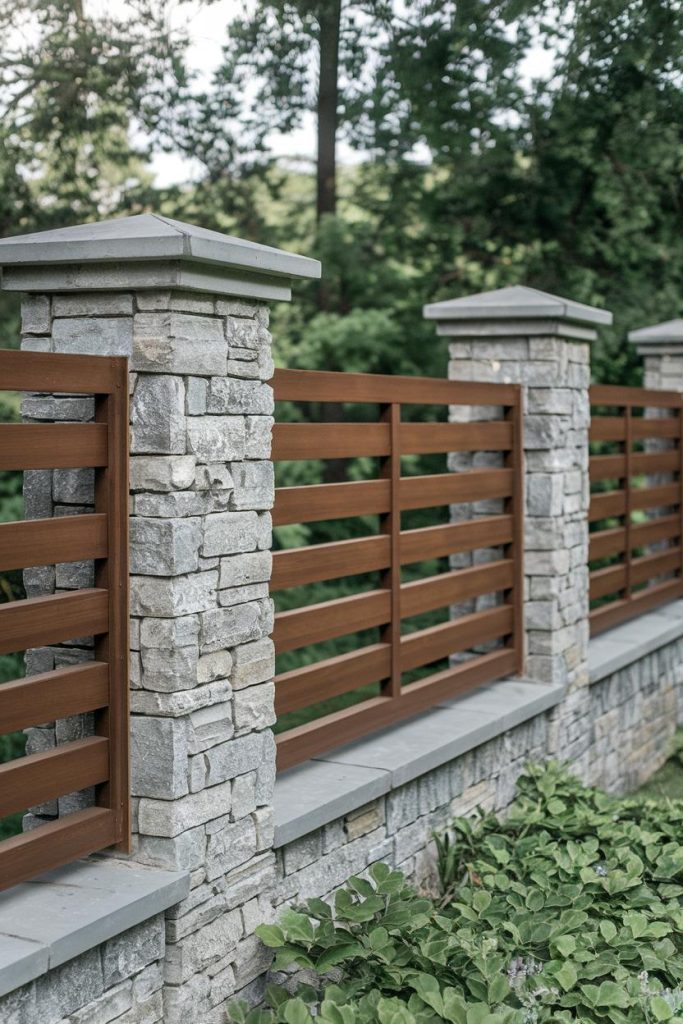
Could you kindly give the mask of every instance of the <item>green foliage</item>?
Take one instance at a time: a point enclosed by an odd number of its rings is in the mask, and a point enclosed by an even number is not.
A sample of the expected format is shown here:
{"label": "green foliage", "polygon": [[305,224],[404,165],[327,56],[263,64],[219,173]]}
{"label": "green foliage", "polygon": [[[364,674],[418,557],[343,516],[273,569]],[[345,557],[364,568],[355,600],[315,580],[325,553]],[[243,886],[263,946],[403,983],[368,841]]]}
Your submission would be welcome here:
{"label": "green foliage", "polygon": [[439,863],[445,892],[437,903],[408,888],[401,874],[380,863],[370,868],[369,879],[353,878],[336,894],[333,906],[313,898],[301,910],[287,909],[276,923],[257,930],[263,942],[275,950],[275,969],[305,968],[321,979],[314,988],[304,986],[294,995],[274,986],[269,991],[270,1009],[249,1012],[239,1004],[230,1015],[241,1024],[310,1024],[313,1019],[336,1024],[401,1024],[541,1024],[545,1022],[644,1024],[662,1020],[683,1023],[683,804],[619,800],[586,788],[559,766],[531,767],[519,782],[519,796],[505,821],[489,813],[475,822],[460,818],[439,845]]}

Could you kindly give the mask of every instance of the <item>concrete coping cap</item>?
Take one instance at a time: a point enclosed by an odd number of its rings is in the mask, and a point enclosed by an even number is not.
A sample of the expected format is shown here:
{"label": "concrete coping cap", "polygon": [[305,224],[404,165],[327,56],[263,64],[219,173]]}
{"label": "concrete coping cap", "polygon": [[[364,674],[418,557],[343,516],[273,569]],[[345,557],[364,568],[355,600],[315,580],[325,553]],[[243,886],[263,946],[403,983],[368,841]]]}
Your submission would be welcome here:
{"label": "concrete coping cap", "polygon": [[294,279],[316,279],[321,277],[321,264],[317,260],[185,223],[156,214],[144,214],[0,239],[0,267],[41,267],[65,264],[92,264],[152,261],[173,261],[236,268],[254,273]]}
{"label": "concrete coping cap", "polygon": [[611,325],[613,317],[610,311],[577,302],[526,286],[513,286],[425,305],[422,315],[427,319],[442,321],[504,320],[549,319],[559,319],[577,323],[597,325]]}
{"label": "concrete coping cap", "polygon": [[628,336],[629,341],[638,345],[677,344],[683,344],[683,318],[677,318],[654,325],[631,331]]}

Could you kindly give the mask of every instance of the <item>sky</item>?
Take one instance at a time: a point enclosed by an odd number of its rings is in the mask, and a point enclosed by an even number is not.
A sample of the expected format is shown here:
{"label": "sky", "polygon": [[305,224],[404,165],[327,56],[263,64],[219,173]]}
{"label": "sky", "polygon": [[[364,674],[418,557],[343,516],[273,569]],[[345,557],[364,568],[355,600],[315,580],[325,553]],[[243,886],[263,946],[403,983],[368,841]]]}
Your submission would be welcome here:
{"label": "sky", "polygon": [[[214,70],[220,62],[222,47],[226,38],[226,27],[230,20],[252,4],[254,0],[214,0],[208,4],[205,0],[173,0],[169,5],[169,17],[171,28],[186,29],[190,39],[188,62],[190,69],[196,72],[198,87],[208,84]],[[315,123],[313,113],[305,116],[303,126],[287,135],[273,134],[268,141],[272,152],[277,156],[308,159],[315,158]],[[156,153],[151,160],[151,169],[159,186],[163,187],[201,178],[202,169],[199,163],[175,153]],[[522,78],[528,80],[547,77],[552,65],[553,54],[538,46],[531,48],[521,68]],[[86,10],[94,14],[104,9],[121,16],[131,10],[126,0],[86,0]],[[352,149],[342,141],[338,144],[337,155],[340,163],[354,163],[363,159],[363,155]]]}

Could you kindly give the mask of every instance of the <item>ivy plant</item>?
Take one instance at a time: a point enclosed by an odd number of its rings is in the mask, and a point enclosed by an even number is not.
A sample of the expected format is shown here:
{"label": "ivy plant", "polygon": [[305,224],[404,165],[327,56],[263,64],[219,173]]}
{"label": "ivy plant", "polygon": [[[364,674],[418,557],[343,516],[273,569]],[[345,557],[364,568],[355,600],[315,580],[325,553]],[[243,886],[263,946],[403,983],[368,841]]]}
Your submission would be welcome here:
{"label": "ivy plant", "polygon": [[236,1024],[351,1024],[427,1024],[444,1020],[456,1024],[540,1024],[546,1022],[645,1024],[662,1021],[683,1024],[683,803],[621,800],[584,787],[561,766],[530,767],[519,783],[519,797],[504,820],[488,813],[475,820],[459,819],[436,841],[443,894],[429,899],[409,887],[400,873],[381,863],[370,867],[367,878],[351,877],[330,903],[312,898],[304,907],[284,910],[277,924],[260,926],[258,936],[275,951],[275,971],[306,969],[318,984],[268,988],[268,1007],[251,1010],[238,1002],[230,1011]]}

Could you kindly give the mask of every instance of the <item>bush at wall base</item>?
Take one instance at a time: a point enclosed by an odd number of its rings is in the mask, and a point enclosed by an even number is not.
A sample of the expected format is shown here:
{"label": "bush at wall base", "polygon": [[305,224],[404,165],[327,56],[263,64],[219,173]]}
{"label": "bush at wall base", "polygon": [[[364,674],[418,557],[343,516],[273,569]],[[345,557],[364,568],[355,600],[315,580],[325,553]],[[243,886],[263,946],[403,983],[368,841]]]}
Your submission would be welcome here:
{"label": "bush at wall base", "polygon": [[489,814],[476,821],[457,819],[449,835],[438,840],[439,864],[444,895],[433,901],[408,888],[401,874],[380,863],[371,867],[368,880],[352,877],[336,895],[333,907],[320,900],[309,900],[305,908],[285,911],[277,924],[259,928],[261,940],[276,951],[274,970],[308,969],[320,982],[292,993],[273,984],[268,991],[269,1009],[250,1010],[237,1003],[230,1014],[238,1024],[375,1024],[429,1024],[445,1020],[457,1024],[540,1024],[544,1022],[606,1022],[610,1024],[683,1023],[683,801],[658,803],[616,799],[584,787],[560,766],[532,767],[519,782],[519,796],[504,822]]}

